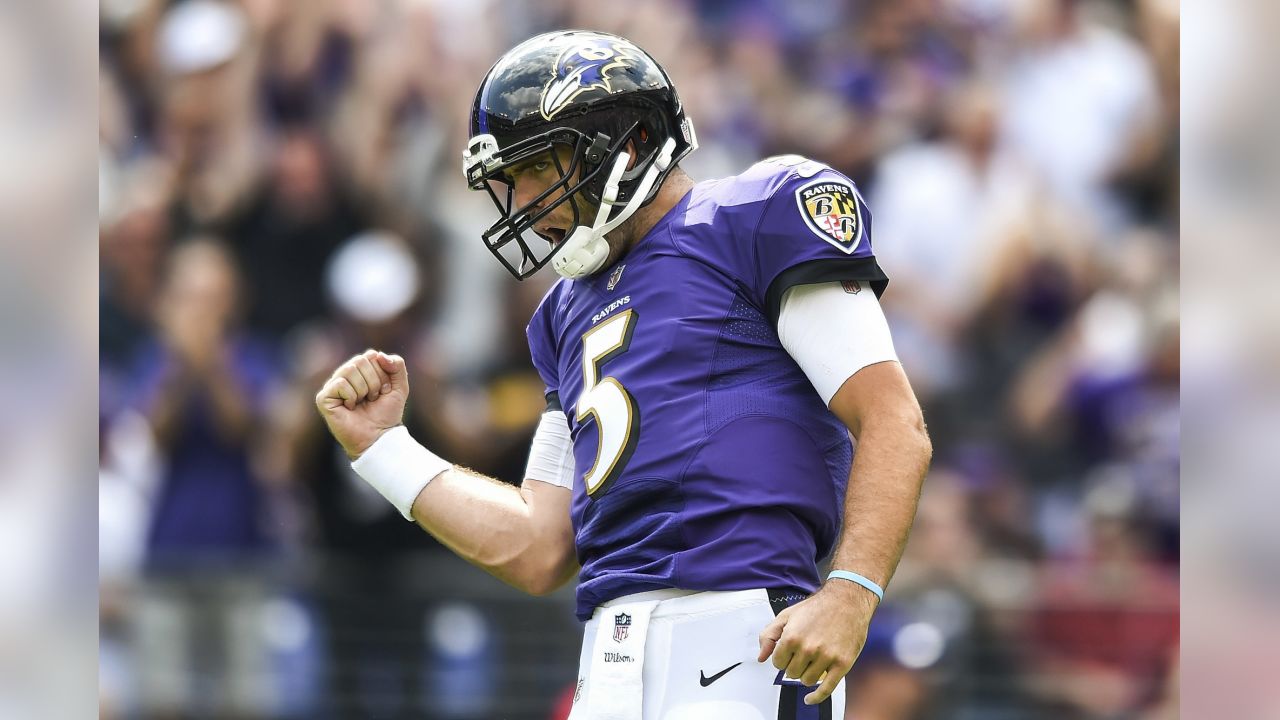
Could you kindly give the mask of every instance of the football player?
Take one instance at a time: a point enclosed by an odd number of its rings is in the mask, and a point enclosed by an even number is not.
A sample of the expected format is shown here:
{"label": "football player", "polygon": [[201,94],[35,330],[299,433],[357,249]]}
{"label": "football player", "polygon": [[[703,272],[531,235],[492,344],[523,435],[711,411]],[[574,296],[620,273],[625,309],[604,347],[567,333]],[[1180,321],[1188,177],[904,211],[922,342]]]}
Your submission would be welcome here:
{"label": "football player", "polygon": [[[899,363],[877,298],[888,283],[873,254],[870,213],[853,182],[823,164],[795,156],[769,158],[733,178],[695,183],[678,165],[698,144],[669,76],[653,58],[623,37],[570,30],[534,37],[503,55],[483,79],[475,99],[463,168],[470,188],[491,194],[500,215],[482,240],[514,276],[523,279],[548,264],[560,275],[526,329],[533,361],[546,386],[547,408],[535,435],[522,488],[515,488],[452,465],[415,441],[400,424],[408,389],[404,359],[372,349],[340,366],[316,397],[317,406],[359,473],[410,519],[462,556],[516,587],[538,595],[550,592],[577,575],[577,617],[586,622],[573,720],[685,718],[734,720],[843,717],[842,679],[857,658],[878,603],[903,550],[932,451],[918,404]],[[817,563],[830,555],[832,572],[821,578]]]}

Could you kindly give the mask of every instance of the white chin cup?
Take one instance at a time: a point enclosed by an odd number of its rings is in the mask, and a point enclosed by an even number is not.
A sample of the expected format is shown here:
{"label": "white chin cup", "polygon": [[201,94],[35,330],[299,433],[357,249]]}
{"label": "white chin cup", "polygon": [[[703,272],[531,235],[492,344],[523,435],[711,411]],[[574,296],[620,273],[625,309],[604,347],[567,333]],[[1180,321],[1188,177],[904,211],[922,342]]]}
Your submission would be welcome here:
{"label": "white chin cup", "polygon": [[558,274],[568,279],[578,279],[595,273],[603,267],[609,254],[609,246],[603,235],[597,235],[591,228],[579,225],[565,241],[566,246],[553,260],[553,267]]}
{"label": "white chin cup", "polygon": [[636,212],[644,202],[658,177],[670,164],[676,143],[674,138],[669,138],[663,146],[656,160],[646,172],[628,203],[610,220],[609,215],[616,201],[619,182],[629,163],[630,155],[625,151],[620,154],[612,167],[602,194],[601,204],[592,226],[578,225],[565,241],[565,245],[552,260],[552,266],[559,275],[572,280],[589,276],[602,269],[609,256],[609,248],[606,235]]}

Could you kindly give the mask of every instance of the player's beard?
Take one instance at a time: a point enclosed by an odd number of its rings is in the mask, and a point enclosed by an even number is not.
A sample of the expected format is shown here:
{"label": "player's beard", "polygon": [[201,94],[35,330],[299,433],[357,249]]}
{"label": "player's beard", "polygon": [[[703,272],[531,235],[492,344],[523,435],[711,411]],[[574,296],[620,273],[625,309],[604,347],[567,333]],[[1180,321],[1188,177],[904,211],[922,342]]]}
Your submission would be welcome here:
{"label": "player's beard", "polygon": [[[609,247],[609,254],[601,269],[611,267],[632,248],[635,240],[635,216],[632,216],[606,235],[605,240]],[[578,212],[579,225],[570,225],[564,236],[566,240],[580,225],[589,225],[594,221],[599,210],[599,206],[585,201],[580,197],[574,196],[568,201],[574,203]]]}

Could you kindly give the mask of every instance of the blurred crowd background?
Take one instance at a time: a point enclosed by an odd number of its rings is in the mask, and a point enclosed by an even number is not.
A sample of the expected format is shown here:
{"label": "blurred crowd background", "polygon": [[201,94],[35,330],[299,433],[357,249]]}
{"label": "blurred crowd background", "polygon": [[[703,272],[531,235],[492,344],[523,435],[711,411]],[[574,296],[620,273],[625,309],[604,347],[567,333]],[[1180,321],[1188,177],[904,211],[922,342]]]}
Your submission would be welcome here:
{"label": "blurred crowd background", "polygon": [[564,718],[581,641],[568,589],[547,598],[526,597],[466,565],[407,522],[354,476],[311,405],[314,393],[336,364],[369,346],[402,353],[413,369],[409,429],[443,457],[518,484],[542,399],[522,329],[552,276],[515,283],[479,241],[494,212],[488,197],[467,191],[459,167],[470,104],[483,73],[505,49],[540,31],[573,26],[628,36],[666,66],[703,144],[683,165],[697,180],[734,174],[767,155],[798,152],[831,164],[858,183],[875,217],[875,249],[892,282],[883,299],[903,363],[924,406],[936,453],[909,548],[848,685],[850,719],[1176,718],[1179,602],[1179,3],[1175,0],[538,0],[101,0],[99,37],[99,557],[101,717],[108,718]]}

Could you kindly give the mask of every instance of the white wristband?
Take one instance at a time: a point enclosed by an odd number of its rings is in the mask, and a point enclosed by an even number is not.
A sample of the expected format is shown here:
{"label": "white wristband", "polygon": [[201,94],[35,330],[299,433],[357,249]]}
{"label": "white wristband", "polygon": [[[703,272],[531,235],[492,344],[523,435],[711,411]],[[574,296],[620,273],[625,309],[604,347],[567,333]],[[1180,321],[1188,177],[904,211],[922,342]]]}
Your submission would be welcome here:
{"label": "white wristband", "polygon": [[415,441],[404,426],[400,425],[388,430],[351,464],[353,470],[388,500],[408,520],[413,521],[412,506],[417,497],[433,478],[452,467],[451,463],[442,459]]}

